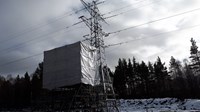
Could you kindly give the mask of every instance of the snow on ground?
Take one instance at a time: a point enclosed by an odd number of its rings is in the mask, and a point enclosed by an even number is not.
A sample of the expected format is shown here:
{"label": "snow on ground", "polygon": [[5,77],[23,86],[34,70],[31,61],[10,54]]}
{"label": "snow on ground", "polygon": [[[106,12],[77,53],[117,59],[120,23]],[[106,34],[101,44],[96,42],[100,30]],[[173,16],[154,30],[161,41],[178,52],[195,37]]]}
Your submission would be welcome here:
{"label": "snow on ground", "polygon": [[127,100],[121,99],[120,102],[120,106],[119,108],[121,112],[200,112],[200,99],[187,99],[183,101],[177,100],[179,99],[171,98],[164,98],[160,99],[158,98],[156,99],[141,99]]}

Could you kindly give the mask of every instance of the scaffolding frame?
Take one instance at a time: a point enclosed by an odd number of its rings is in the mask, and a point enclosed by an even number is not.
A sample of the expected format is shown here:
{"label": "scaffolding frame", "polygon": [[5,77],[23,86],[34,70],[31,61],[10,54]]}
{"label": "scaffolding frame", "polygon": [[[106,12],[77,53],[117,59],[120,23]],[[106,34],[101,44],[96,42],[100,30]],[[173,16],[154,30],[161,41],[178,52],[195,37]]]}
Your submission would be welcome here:
{"label": "scaffolding frame", "polygon": [[69,112],[119,112],[119,110],[117,104],[118,104],[116,100],[115,93],[113,88],[111,79],[108,72],[108,68],[106,62],[105,54],[105,50],[104,37],[108,36],[104,31],[103,33],[101,22],[106,23],[106,22],[103,18],[97,6],[99,4],[103,2],[98,2],[98,0],[94,0],[90,3],[86,3],[84,0],[80,0],[84,6],[87,11],[89,12],[91,18],[87,18],[84,16],[79,17],[86,25],[90,30],[90,34],[85,36],[89,36],[89,38],[86,38],[90,45],[96,47],[97,49],[97,58],[96,65],[98,69],[97,72],[100,76],[101,78],[100,85],[92,87],[93,86],[80,86],[79,90],[78,90],[77,94],[75,94],[73,99],[72,104],[70,107]]}
{"label": "scaffolding frame", "polygon": [[39,99],[34,101],[32,104],[34,105],[31,110],[40,111],[52,111],[73,112],[119,112],[118,105],[110,76],[109,75],[107,64],[106,65],[105,50],[106,46],[104,44],[104,37],[109,35],[104,32],[103,33],[101,22],[102,22],[106,23],[99,11],[97,5],[102,3],[104,2],[99,2],[98,0],[94,0],[90,3],[87,3],[82,0],[80,0],[84,6],[85,8],[89,13],[91,17],[89,19],[84,16],[78,17],[89,27],[90,31],[89,37],[85,39],[92,46],[96,48],[97,52],[97,58],[96,63],[97,69],[97,73],[100,77],[100,84],[95,86],[83,84],[79,84],[68,87],[57,88],[53,90],[49,91],[46,91]]}

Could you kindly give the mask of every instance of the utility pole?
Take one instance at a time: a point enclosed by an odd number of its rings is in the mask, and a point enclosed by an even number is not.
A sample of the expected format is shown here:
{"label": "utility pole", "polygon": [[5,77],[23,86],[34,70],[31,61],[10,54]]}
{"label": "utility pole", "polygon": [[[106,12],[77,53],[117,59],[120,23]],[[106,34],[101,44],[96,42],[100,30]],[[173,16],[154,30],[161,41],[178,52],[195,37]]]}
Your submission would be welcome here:
{"label": "utility pole", "polygon": [[[90,18],[86,18],[85,16],[78,17],[88,26],[90,30],[90,33],[88,38],[86,38],[91,46],[94,46],[97,50],[97,58],[96,63],[97,69],[97,73],[100,77],[101,81],[99,86],[92,87],[92,91],[90,86],[89,92],[90,90],[90,95],[92,99],[96,99],[96,101],[91,104],[87,99],[88,103],[85,103],[88,105],[86,110],[90,112],[119,112],[117,105],[116,98],[115,100],[115,95],[111,80],[108,72],[108,68],[106,64],[105,54],[105,50],[104,37],[109,36],[104,32],[103,32],[101,23],[106,23],[106,22],[100,13],[99,9],[98,9],[97,5],[102,3],[104,2],[99,2],[99,0],[94,0],[90,3],[86,3],[85,1],[81,0],[80,0],[84,6],[87,11],[89,12],[90,16]],[[80,95],[81,94],[80,92],[79,96],[85,97],[88,95]],[[77,107],[76,106],[72,106],[74,110],[79,110],[75,108]],[[80,103],[78,102],[76,103],[72,103],[75,104]],[[93,96],[94,92],[96,94]],[[83,107],[81,111],[84,110]]]}
{"label": "utility pole", "polygon": [[84,5],[86,9],[90,14],[91,17],[89,18],[84,17],[86,16],[81,16],[80,19],[89,27],[90,31],[90,36],[88,40],[89,40],[91,46],[93,46],[97,48],[97,65],[99,68],[99,72],[98,72],[101,77],[102,80],[101,80],[104,87],[104,90],[106,93],[105,88],[105,79],[104,75],[103,68],[106,64],[105,61],[105,56],[104,41],[103,37],[107,34],[102,31],[102,27],[100,23],[101,22],[105,22],[105,21],[101,15],[97,6],[97,0],[96,1],[92,1],[92,3],[86,3],[82,0],[81,1],[83,5]]}

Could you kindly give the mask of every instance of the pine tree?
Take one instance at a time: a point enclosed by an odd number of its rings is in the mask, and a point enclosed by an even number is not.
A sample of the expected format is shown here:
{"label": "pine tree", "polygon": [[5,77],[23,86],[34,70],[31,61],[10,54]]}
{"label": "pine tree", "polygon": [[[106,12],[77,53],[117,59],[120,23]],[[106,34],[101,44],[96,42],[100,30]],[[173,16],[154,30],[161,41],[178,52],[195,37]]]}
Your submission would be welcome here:
{"label": "pine tree", "polygon": [[1,91],[2,89],[1,94],[1,98],[0,102],[1,102],[3,108],[8,108],[12,105],[14,104],[14,94],[13,85],[9,82],[11,81],[5,80],[1,86]]}
{"label": "pine tree", "polygon": [[[196,89],[197,93],[199,93],[200,94],[200,51],[198,51],[198,46],[196,45],[196,41],[192,38],[191,37],[191,41],[192,47],[191,45],[190,51],[191,57],[190,55],[191,61],[190,67],[193,72],[194,76],[195,74],[196,84],[199,86],[196,87],[197,91]],[[200,97],[200,95],[197,95],[198,96]]]}
{"label": "pine tree", "polygon": [[115,69],[114,77],[113,81],[113,85],[116,92],[119,96],[121,98],[127,97],[126,96],[126,81],[125,72],[124,67],[125,69],[123,61],[120,59],[119,59],[117,67]]}
{"label": "pine tree", "polygon": [[24,99],[23,97],[25,105],[30,105],[31,101],[30,103],[31,99],[31,84],[30,77],[27,71],[24,75],[24,79],[23,83],[24,87],[23,85],[24,95]]}
{"label": "pine tree", "polygon": [[140,79],[141,81],[141,89],[144,96],[141,96],[147,98],[149,95],[149,77],[150,79],[149,75],[150,77],[149,70],[146,64],[142,61],[142,62],[139,66],[139,71],[138,69]]}
{"label": "pine tree", "polygon": [[190,51],[191,57],[190,55],[191,61],[191,62],[190,66],[193,71],[195,75],[199,75],[200,73],[200,52],[198,50],[198,45],[197,47],[196,42],[192,37],[191,40],[190,39],[192,45],[191,46]]}
{"label": "pine tree", "polygon": [[33,100],[36,100],[40,95],[42,88],[42,84],[43,70],[43,63],[39,63],[39,65],[36,69],[32,76],[31,84],[31,88],[32,96],[31,96]]}
{"label": "pine tree", "polygon": [[183,77],[182,74],[181,67],[182,69],[181,62],[177,60],[172,56],[171,57],[169,64],[170,62],[169,71],[170,75],[171,73],[172,78]]}
{"label": "pine tree", "polygon": [[157,96],[160,96],[161,97],[165,95],[166,94],[165,92],[167,88],[166,81],[166,80],[168,77],[167,69],[164,65],[166,64],[164,63],[162,63],[161,59],[158,57],[156,62],[154,64],[154,70],[157,88],[156,91],[157,89]]}
{"label": "pine tree", "polygon": [[180,61],[176,60],[173,56],[171,56],[170,65],[169,67],[171,75],[173,79],[173,84],[174,86],[172,87],[174,92],[176,93],[175,96],[182,99],[182,98],[186,97],[186,94],[184,93],[186,89],[186,85],[187,85],[185,80],[185,76],[183,74],[183,69]]}
{"label": "pine tree", "polygon": [[22,96],[21,87],[21,83],[20,85],[21,81],[21,79],[18,74],[17,77],[16,77],[14,86],[15,92],[14,91],[15,95],[15,105],[19,107],[22,103],[21,100]]}
{"label": "pine tree", "polygon": [[137,66],[139,65],[136,61],[135,57],[133,57],[132,62],[132,70],[133,68],[132,72],[133,72],[131,76],[131,81],[132,93],[132,97],[135,98],[137,93],[137,84],[139,80],[138,79]]}
{"label": "pine tree", "polygon": [[128,91],[128,96],[131,97],[133,88],[133,83],[132,85],[133,79],[133,66],[130,59],[128,59],[127,72],[127,76],[126,76],[128,88],[127,87]]}
{"label": "pine tree", "polygon": [[194,72],[191,71],[193,70],[191,70],[189,65],[186,63],[185,62],[184,69],[184,73],[186,77],[187,85],[188,90],[187,88],[188,92],[189,90],[188,95],[189,93],[188,97],[193,98],[197,95],[195,95],[196,91],[195,93],[197,86],[197,81],[195,77]]}
{"label": "pine tree", "polygon": [[149,89],[150,87],[149,92],[149,96],[152,97],[154,96],[154,92],[156,91],[156,82],[155,84],[156,80],[156,77],[155,76],[153,64],[150,62],[148,62],[149,78]]}

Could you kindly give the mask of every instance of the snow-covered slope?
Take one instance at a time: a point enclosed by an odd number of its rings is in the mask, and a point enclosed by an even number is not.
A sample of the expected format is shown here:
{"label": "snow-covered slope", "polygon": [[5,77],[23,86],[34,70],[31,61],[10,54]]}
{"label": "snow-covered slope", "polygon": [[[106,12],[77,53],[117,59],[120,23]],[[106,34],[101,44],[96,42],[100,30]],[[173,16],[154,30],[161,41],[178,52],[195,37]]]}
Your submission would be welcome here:
{"label": "snow-covered slope", "polygon": [[143,99],[125,100],[121,99],[120,102],[120,108],[121,112],[175,112],[173,111],[178,112],[200,112],[200,99],[189,99],[182,101],[179,100],[174,98],[164,98],[160,99]]}

